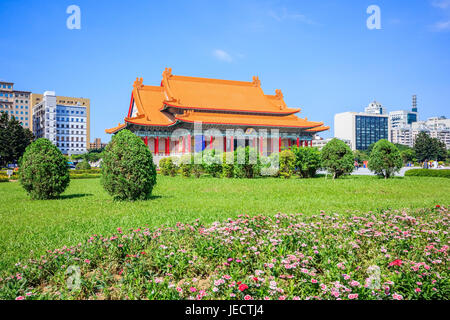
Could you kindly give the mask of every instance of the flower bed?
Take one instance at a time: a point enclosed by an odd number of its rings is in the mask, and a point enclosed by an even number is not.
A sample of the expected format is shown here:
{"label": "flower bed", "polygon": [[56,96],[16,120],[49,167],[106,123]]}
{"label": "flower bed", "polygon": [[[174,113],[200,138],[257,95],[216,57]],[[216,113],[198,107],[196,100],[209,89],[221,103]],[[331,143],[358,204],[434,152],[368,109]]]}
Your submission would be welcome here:
{"label": "flower bed", "polygon": [[[17,264],[12,273],[0,280],[0,299],[257,299],[449,299],[450,287],[448,276],[448,231],[450,215],[446,207],[437,207],[413,212],[408,210],[340,216],[322,212],[319,216],[287,215],[280,214],[273,218],[242,216],[236,219],[204,226],[198,221],[192,224],[183,224],[151,230],[140,228],[126,232],[118,229],[116,234],[106,237],[95,234],[85,243],[48,252],[39,259]],[[79,283],[76,271],[79,267]]]}

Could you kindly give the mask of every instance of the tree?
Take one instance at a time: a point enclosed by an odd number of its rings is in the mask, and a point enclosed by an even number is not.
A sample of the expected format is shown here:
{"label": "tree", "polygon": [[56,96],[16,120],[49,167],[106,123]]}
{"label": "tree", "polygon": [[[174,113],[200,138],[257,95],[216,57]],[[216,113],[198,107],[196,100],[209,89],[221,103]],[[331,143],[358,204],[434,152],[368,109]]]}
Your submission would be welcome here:
{"label": "tree", "polygon": [[414,150],[418,161],[421,162],[428,160],[436,160],[441,161],[445,159],[446,153],[446,148],[444,143],[435,138],[431,138],[427,133],[422,131],[417,135],[414,146]]}
{"label": "tree", "polygon": [[20,162],[20,167],[19,171],[20,181],[23,187],[33,199],[52,199],[58,197],[67,187],[70,181],[68,165],[66,159],[58,148],[52,144],[49,140],[41,138],[37,140],[27,147],[25,152]]}
{"label": "tree", "polygon": [[19,160],[24,153],[26,148],[34,139],[34,137],[31,131],[22,127],[19,121],[16,120],[14,116],[11,117],[6,113],[1,112],[0,121],[0,166],[5,166],[8,164]]}
{"label": "tree", "polygon": [[290,178],[294,172],[295,168],[296,158],[295,154],[290,150],[284,150],[280,153],[279,158],[279,174],[286,179]]}
{"label": "tree", "polygon": [[321,153],[318,148],[305,147],[301,147],[293,146],[292,149],[293,153],[295,154],[296,160],[295,166],[297,171],[302,178],[314,177],[317,171],[322,165],[321,157]]}
{"label": "tree", "polygon": [[356,150],[352,152],[354,153],[353,154],[354,160],[358,162],[359,163],[363,163],[363,162],[368,160],[369,158],[368,154],[365,152],[360,150]]}
{"label": "tree", "polygon": [[370,144],[366,150],[365,150],[367,155],[370,155],[371,151],[372,151],[374,146],[375,146],[375,143],[371,143],[373,144]]}
{"label": "tree", "polygon": [[384,139],[380,139],[375,145],[370,155],[368,164],[368,168],[376,174],[382,176],[386,179],[391,177],[402,168],[403,164],[401,156],[399,150],[390,142]]}
{"label": "tree", "polygon": [[415,153],[413,149],[409,148],[401,151],[399,150],[403,161],[404,163],[413,162],[415,158]]}
{"label": "tree", "polygon": [[447,152],[445,143],[436,138],[432,138],[432,148],[430,160],[431,159],[439,161],[444,161],[446,157]]}
{"label": "tree", "polygon": [[336,138],[334,138],[323,147],[321,155],[322,161],[322,166],[329,172],[333,174],[333,179],[338,178],[343,175],[351,173],[354,169],[353,154],[351,150],[346,143]]}
{"label": "tree", "polygon": [[145,200],[150,198],[153,189],[156,183],[156,168],[150,151],[141,139],[128,130],[122,130],[113,137],[111,141],[105,149],[102,165],[102,173],[101,182],[106,191],[117,200]]}

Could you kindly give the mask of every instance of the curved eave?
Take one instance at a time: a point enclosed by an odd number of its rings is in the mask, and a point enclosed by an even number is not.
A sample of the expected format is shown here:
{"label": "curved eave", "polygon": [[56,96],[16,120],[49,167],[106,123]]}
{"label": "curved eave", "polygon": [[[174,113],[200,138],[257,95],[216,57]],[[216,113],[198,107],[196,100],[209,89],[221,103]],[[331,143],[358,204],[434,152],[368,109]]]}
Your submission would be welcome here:
{"label": "curved eave", "polygon": [[211,111],[220,112],[241,112],[246,113],[261,114],[282,115],[289,115],[297,113],[301,111],[301,109],[292,109],[288,111],[282,112],[266,112],[250,110],[230,109],[209,108],[193,107],[183,106],[177,105],[171,104],[173,103],[164,102],[164,106],[159,111],[163,111],[167,109],[167,106],[174,108],[180,109],[197,110]]}
{"label": "curved eave", "polygon": [[137,122],[132,119],[125,119],[125,122],[128,123],[143,126],[147,126],[164,127],[169,127],[174,125],[178,122],[174,121],[170,123],[162,124],[154,123],[150,123],[144,122],[146,123],[138,122]]}
{"label": "curved eave", "polygon": [[325,127],[321,126],[320,127],[312,128],[305,131],[310,132],[321,132],[329,130],[331,128],[328,126]]}
{"label": "curved eave", "polygon": [[[296,126],[290,125],[268,124],[243,123],[237,123],[235,122],[231,123],[223,122],[201,121],[204,124],[222,125],[241,126],[262,127],[272,127],[293,128],[299,128],[304,129],[309,128],[313,128],[317,126],[322,126],[322,122],[316,125],[300,125]],[[197,121],[193,120],[190,120],[176,117],[176,119],[180,122],[190,123],[194,123]]]}
{"label": "curved eave", "polygon": [[105,128],[105,133],[110,134],[114,134],[123,129],[126,127],[126,124],[122,124],[114,128],[106,129]]}

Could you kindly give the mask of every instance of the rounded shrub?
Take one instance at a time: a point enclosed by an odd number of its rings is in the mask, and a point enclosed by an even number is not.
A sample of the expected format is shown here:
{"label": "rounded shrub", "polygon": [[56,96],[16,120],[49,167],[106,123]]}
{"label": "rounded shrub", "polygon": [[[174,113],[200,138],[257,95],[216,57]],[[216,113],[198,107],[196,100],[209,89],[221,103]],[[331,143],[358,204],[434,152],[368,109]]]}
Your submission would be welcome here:
{"label": "rounded shrub", "polygon": [[393,144],[385,139],[380,139],[374,146],[370,155],[368,164],[368,168],[376,174],[383,177],[387,179],[391,177],[402,168],[403,164],[402,157],[397,147]]}
{"label": "rounded shrub", "polygon": [[177,172],[177,167],[174,161],[175,160],[170,157],[168,157],[160,159],[159,164],[160,171],[162,175],[167,176],[175,176]]}
{"label": "rounded shrub", "polygon": [[[222,177],[229,178],[233,178],[234,176],[234,153],[232,152],[224,152],[222,155]],[[227,160],[228,158],[228,162]]]}
{"label": "rounded shrub", "polygon": [[285,178],[286,179],[290,178],[293,174],[294,172],[296,159],[295,154],[290,150],[283,150],[279,155],[279,175]]}
{"label": "rounded shrub", "polygon": [[179,164],[182,177],[186,177],[187,178],[191,176],[192,172],[193,160],[193,156],[189,155],[183,155],[180,159],[180,164]]}
{"label": "rounded shrub", "polygon": [[102,172],[101,183],[106,191],[117,200],[145,200],[149,198],[156,183],[156,168],[154,164],[151,152],[141,139],[128,130],[122,130],[114,136],[105,149],[102,165]]}
{"label": "rounded shrub", "polygon": [[260,159],[259,154],[256,149],[248,147],[240,147],[235,150],[235,156],[234,173],[235,177],[240,178],[255,178],[261,174],[261,163]]}
{"label": "rounded shrub", "polygon": [[213,177],[220,177],[222,173],[222,161],[221,154],[217,153],[215,149],[211,150],[209,150],[205,152],[204,151],[203,160],[203,166],[206,172],[207,173],[211,175]]}
{"label": "rounded shrub", "polygon": [[25,189],[32,199],[40,199],[40,200],[57,198],[60,194],[64,192],[70,182],[69,169],[66,158],[62,154],[60,150],[47,139],[40,138],[27,147],[23,156],[20,161],[20,167],[19,172],[21,185]]}
{"label": "rounded shrub", "polygon": [[333,175],[333,179],[337,178],[343,175],[351,173],[353,171],[354,167],[353,153],[346,143],[341,140],[334,138],[324,146],[321,152],[321,159],[322,165],[327,171]]}
{"label": "rounded shrub", "polygon": [[305,147],[301,147],[293,146],[292,151],[295,155],[295,165],[297,173],[303,178],[311,178],[315,176],[317,171],[321,166],[321,153],[317,148]]}

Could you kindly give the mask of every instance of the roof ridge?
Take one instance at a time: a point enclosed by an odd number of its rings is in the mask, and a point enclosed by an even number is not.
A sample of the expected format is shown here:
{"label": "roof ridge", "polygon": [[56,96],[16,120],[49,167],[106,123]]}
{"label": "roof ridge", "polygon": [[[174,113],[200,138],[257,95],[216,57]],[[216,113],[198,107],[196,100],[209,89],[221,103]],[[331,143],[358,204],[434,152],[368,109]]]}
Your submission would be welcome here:
{"label": "roof ridge", "polygon": [[200,82],[207,82],[221,84],[228,84],[245,86],[254,87],[259,87],[254,83],[256,82],[248,81],[230,80],[220,79],[208,78],[196,77],[184,76],[174,75],[169,78],[169,80],[179,80],[183,81]]}

